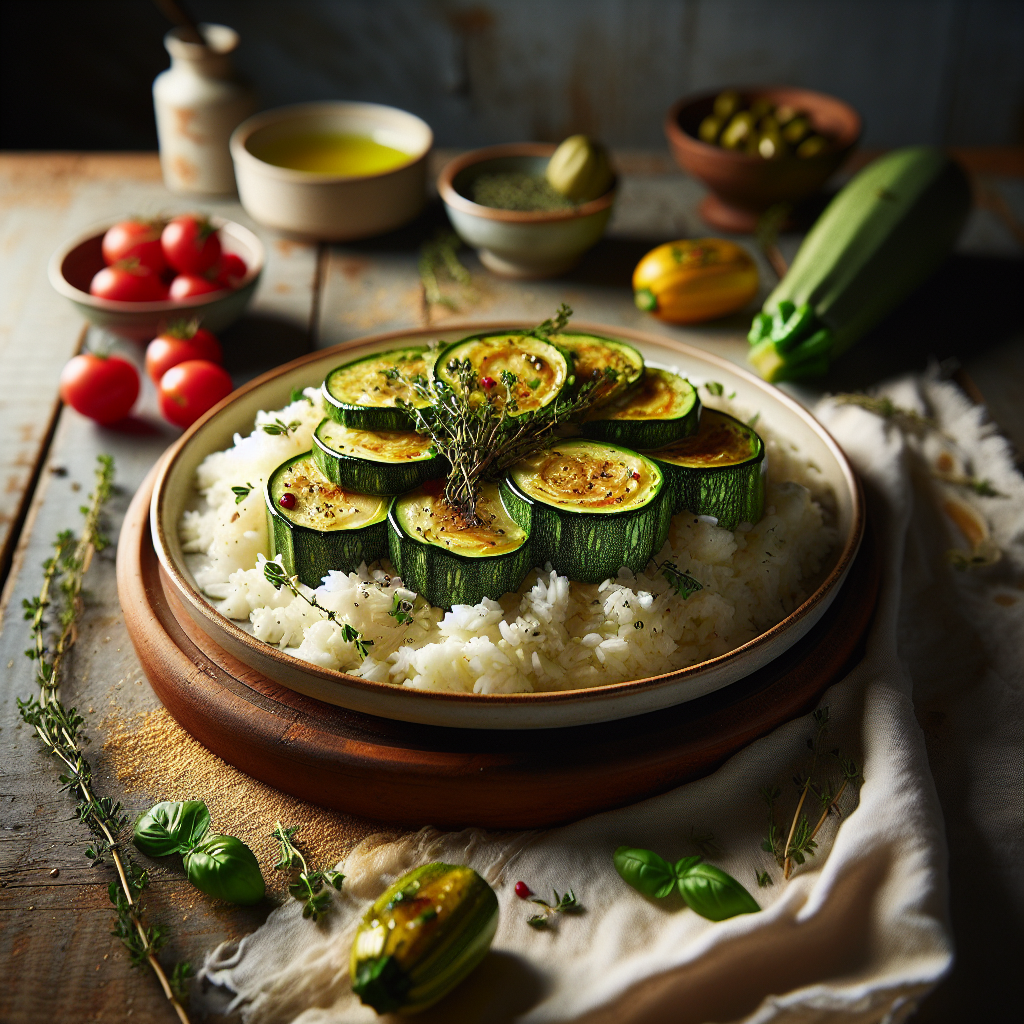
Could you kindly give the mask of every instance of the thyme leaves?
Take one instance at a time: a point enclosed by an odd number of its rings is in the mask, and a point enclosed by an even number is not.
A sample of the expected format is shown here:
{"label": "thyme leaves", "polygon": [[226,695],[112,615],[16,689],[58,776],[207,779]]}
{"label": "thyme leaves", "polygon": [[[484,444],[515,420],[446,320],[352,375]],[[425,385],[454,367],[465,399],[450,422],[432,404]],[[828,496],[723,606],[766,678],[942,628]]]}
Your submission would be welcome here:
{"label": "thyme leaves", "polygon": [[[514,393],[519,378],[506,369],[497,380],[479,375],[468,359],[452,361],[447,370],[453,382],[419,376],[408,382],[415,395],[430,404],[421,410],[408,401],[399,403],[413,418],[417,432],[428,436],[452,468],[445,486],[444,501],[470,526],[479,526],[483,522],[478,505],[482,483],[500,478],[510,466],[548,447],[558,426],[584,413],[593,403],[598,384],[618,378],[615,369],[607,368],[603,376],[585,383],[537,410],[521,411]],[[555,316],[522,334],[544,341],[564,329],[573,311],[563,302]]]}
{"label": "thyme leaves", "polygon": [[330,909],[331,892],[341,889],[345,876],[341,871],[327,870],[310,870],[305,857],[293,841],[299,826],[284,827],[278,820],[270,837],[278,841],[279,857],[274,869],[291,873],[292,880],[289,886],[289,894],[302,904],[302,916],[316,922]]}
{"label": "thyme leaves", "polygon": [[[176,965],[169,979],[157,957],[169,936],[164,926],[148,923],[140,896],[149,884],[148,872],[135,863],[128,851],[125,836],[131,821],[118,801],[96,794],[92,767],[83,752],[82,716],[59,699],[65,660],[75,640],[78,622],[83,610],[83,582],[95,554],[111,543],[102,528],[102,512],[114,488],[114,462],[110,456],[99,456],[94,489],[87,505],[80,507],[85,518],[80,538],[67,529],[58,534],[53,553],[43,564],[43,580],[39,594],[23,602],[25,618],[30,621],[31,646],[25,653],[35,664],[38,693],[27,700],[16,699],[21,719],[34,731],[42,747],[60,763],[60,788],[76,797],[76,816],[95,837],[85,854],[95,866],[110,858],[118,876],[108,885],[108,894],[117,914],[113,932],[123,942],[133,966],[149,965],[182,1024],[189,1024],[183,1004],[184,986],[191,969],[187,964]],[[54,621],[47,617],[55,603],[57,607]]]}
{"label": "thyme leaves", "polygon": [[267,561],[264,565],[264,575],[268,582],[279,590],[283,587],[287,588],[294,596],[302,599],[311,607],[319,611],[340,629],[343,641],[353,643],[360,656],[364,658],[369,654],[369,647],[373,646],[373,641],[364,639],[362,633],[345,620],[338,617],[336,613],[320,604],[314,594],[307,594],[303,592],[297,576],[289,575],[279,563],[274,561]]}

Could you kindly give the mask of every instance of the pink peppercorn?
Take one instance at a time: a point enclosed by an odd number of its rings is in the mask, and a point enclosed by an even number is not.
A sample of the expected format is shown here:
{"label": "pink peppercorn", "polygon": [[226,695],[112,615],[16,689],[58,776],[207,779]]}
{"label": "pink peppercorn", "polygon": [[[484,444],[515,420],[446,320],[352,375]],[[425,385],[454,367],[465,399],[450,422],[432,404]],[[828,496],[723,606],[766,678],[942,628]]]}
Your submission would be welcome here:
{"label": "pink peppercorn", "polygon": [[482,387],[488,390],[495,386],[496,382],[492,377],[488,376],[484,376],[480,381]]}
{"label": "pink peppercorn", "polygon": [[531,889],[528,887],[526,883],[522,881],[518,881],[515,885],[514,890],[517,896],[522,899],[526,899],[533,894]]}
{"label": "pink peppercorn", "polygon": [[280,507],[287,509],[293,509],[296,504],[296,498],[294,494],[286,492],[280,497],[279,502]]}

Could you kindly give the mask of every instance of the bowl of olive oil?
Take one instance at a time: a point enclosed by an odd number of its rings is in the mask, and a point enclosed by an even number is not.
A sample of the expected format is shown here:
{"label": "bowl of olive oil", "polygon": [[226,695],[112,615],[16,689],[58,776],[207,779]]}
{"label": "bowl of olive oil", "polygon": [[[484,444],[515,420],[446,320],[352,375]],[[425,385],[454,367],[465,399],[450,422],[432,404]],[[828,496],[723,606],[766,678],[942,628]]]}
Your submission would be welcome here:
{"label": "bowl of olive oil", "polygon": [[231,148],[240,199],[247,212],[259,223],[296,237],[321,240],[351,240],[381,234],[405,224],[419,213],[426,199],[426,161],[434,140],[430,127],[417,116],[395,108],[372,103],[322,102],[281,108],[258,114],[242,123],[232,135]]}

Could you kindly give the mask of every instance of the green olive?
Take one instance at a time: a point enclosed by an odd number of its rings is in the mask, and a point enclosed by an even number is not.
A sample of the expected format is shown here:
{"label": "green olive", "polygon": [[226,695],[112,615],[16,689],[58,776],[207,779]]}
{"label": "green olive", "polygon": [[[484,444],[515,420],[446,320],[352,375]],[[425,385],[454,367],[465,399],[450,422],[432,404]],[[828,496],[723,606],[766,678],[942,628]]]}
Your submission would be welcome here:
{"label": "green olive", "polygon": [[759,121],[767,115],[771,114],[774,110],[775,105],[769,100],[765,98],[756,98],[750,105],[750,111],[755,121]]}
{"label": "green olive", "polygon": [[698,133],[700,139],[705,142],[711,144],[715,144],[717,140],[722,127],[722,121],[713,115],[710,115],[702,120],[699,126]]}
{"label": "green olive", "polygon": [[714,116],[718,118],[722,123],[726,123],[739,111],[742,104],[741,98],[737,92],[733,90],[728,90],[719,94],[714,101]]}
{"label": "green olive", "polygon": [[767,160],[778,159],[786,155],[787,148],[783,139],[777,128],[766,131],[762,131],[758,139],[757,150],[760,156]]}
{"label": "green olive", "polygon": [[814,157],[824,152],[828,147],[828,141],[821,135],[814,134],[804,139],[799,145],[796,150],[797,157],[808,158]]}
{"label": "green olive", "polygon": [[782,130],[783,137],[787,143],[795,146],[811,132],[811,126],[807,118],[803,115],[799,115],[788,122]]}
{"label": "green olive", "polygon": [[782,104],[775,109],[774,116],[777,122],[780,126],[784,126],[797,117],[800,112],[794,107],[788,105]]}
{"label": "green olive", "polygon": [[754,121],[749,111],[741,111],[733,116],[722,133],[719,143],[724,147],[730,149],[741,149],[753,135]]}

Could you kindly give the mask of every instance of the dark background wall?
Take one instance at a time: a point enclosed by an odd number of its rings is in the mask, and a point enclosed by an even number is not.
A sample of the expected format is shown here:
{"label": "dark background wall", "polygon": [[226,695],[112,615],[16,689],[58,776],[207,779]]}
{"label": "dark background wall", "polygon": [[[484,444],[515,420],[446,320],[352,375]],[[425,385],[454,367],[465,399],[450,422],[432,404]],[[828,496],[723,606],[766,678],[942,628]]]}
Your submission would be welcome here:
{"label": "dark background wall", "polygon": [[[554,141],[574,131],[590,131],[616,146],[661,147],[661,121],[668,106],[683,93],[740,82],[780,82],[824,90],[852,102],[866,118],[865,146],[883,147],[916,142],[956,145],[1007,145],[1024,141],[1024,2],[1017,0],[395,0],[189,0],[196,19],[229,24],[242,34],[236,65],[257,86],[264,106],[322,98],[367,99],[410,109],[433,125],[439,145],[464,146],[531,138]],[[0,147],[11,149],[155,149],[156,141],[150,93],[152,78],[169,63],[161,41],[168,24],[149,0],[0,0]]]}

